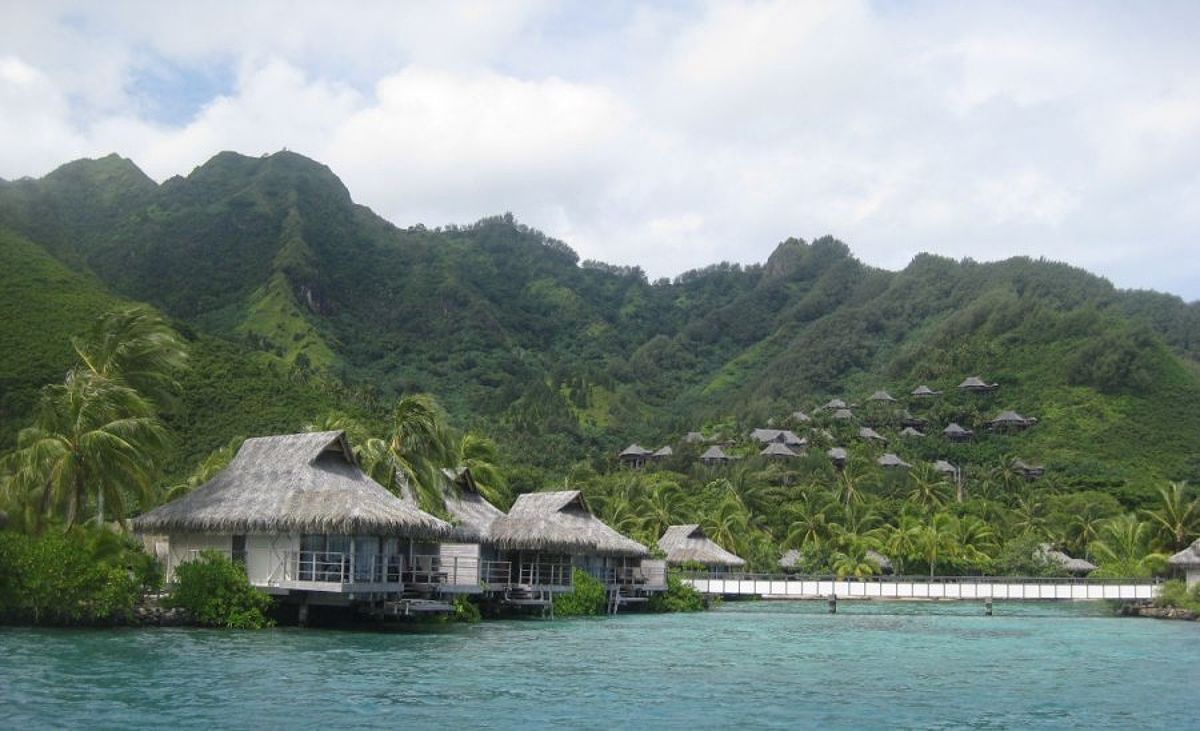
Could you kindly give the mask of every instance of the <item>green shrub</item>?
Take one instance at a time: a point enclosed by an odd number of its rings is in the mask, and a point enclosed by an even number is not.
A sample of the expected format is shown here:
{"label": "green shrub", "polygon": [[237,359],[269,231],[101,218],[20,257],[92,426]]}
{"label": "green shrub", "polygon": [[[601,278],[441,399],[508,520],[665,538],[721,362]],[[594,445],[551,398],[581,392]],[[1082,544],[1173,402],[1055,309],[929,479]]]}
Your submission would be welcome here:
{"label": "green shrub", "polygon": [[572,593],[559,595],[554,598],[554,611],[556,616],[566,617],[577,616],[600,616],[606,614],[606,591],[603,584],[582,569],[576,568],[573,572],[573,589]]}
{"label": "green shrub", "polygon": [[482,614],[478,605],[466,596],[459,596],[454,599],[453,604],[454,608],[452,616],[453,621],[464,623],[476,623],[482,621]]}
{"label": "green shrub", "polygon": [[1200,584],[1195,586],[1189,591],[1183,580],[1173,580],[1163,583],[1160,592],[1153,602],[1156,607],[1186,609],[1200,614]]}
{"label": "green shrub", "polygon": [[129,615],[141,595],[145,578],[129,568],[130,564],[140,563],[135,554],[143,553],[136,546],[119,541],[114,542],[99,534],[110,532],[91,529],[79,529],[64,533],[51,531],[37,537],[11,532],[0,532],[0,619],[11,622],[62,625],[107,623],[120,621]]}
{"label": "green shrub", "polygon": [[169,600],[170,605],[184,609],[192,615],[197,623],[207,626],[243,629],[256,629],[270,626],[274,623],[265,615],[271,604],[271,598],[251,585],[242,566],[235,564],[227,557],[219,553],[206,551],[196,560],[181,564],[176,570],[176,583]]}
{"label": "green shrub", "polygon": [[648,610],[654,612],[688,612],[703,611],[707,606],[703,596],[695,589],[681,580],[678,576],[670,575],[668,579],[668,591],[653,595],[648,603]]}

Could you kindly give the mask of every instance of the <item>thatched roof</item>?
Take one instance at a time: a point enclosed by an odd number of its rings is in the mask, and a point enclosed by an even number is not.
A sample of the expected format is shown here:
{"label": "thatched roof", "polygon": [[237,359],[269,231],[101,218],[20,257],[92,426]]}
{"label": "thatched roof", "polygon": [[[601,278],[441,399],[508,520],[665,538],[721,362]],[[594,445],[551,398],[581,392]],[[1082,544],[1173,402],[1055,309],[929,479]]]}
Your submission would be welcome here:
{"label": "thatched roof", "polygon": [[993,390],[997,388],[999,384],[995,383],[988,384],[977,376],[967,377],[957,388],[969,390]]}
{"label": "thatched roof", "polygon": [[488,533],[493,522],[505,513],[490,503],[480,492],[469,469],[463,468],[458,470],[442,469],[443,474],[446,478],[446,486],[444,492],[444,500],[447,510],[460,525],[476,533],[481,541],[487,542]]}
{"label": "thatched roof", "polygon": [[781,436],[782,430],[767,428],[754,428],[751,433],[751,438],[762,443],[767,443],[775,441]]}
{"label": "thatched roof", "polygon": [[664,458],[668,457],[673,456],[674,452],[672,447],[668,446],[664,446],[652,453],[650,456],[656,458]]}
{"label": "thatched roof", "polygon": [[995,418],[988,423],[992,426],[1012,426],[1027,427],[1037,423],[1037,418],[1027,418],[1012,410],[1007,410],[1002,412]]}
{"label": "thatched roof", "polygon": [[888,557],[872,549],[868,549],[865,555],[867,560],[875,564],[882,572],[889,572],[893,570],[893,565]]}
{"label": "thatched roof", "polygon": [[900,436],[911,437],[922,437],[926,436],[923,433],[912,427],[906,427],[900,431]]}
{"label": "thatched roof", "polygon": [[833,415],[833,419],[844,420],[849,420],[853,419],[853,415],[851,411],[845,408],[841,408],[836,410]]}
{"label": "thatched roof", "polygon": [[279,533],[362,535],[392,535],[427,540],[443,539],[456,533],[451,525],[402,501],[363,473],[358,466],[343,431],[332,431],[246,439],[230,464],[209,481],[183,497],[159,507],[133,520],[135,530],[145,533],[211,533],[232,534]]}
{"label": "thatched roof", "polygon": [[911,395],[917,397],[925,397],[941,395],[942,391],[936,391],[925,385],[920,385],[911,392]]}
{"label": "thatched roof", "polygon": [[867,427],[861,427],[858,432],[858,436],[864,440],[881,442],[886,443],[887,439],[871,428]]}
{"label": "thatched roof", "polygon": [[1041,465],[1034,465],[1027,463],[1019,459],[1015,459],[1012,464],[1013,469],[1019,472],[1030,474],[1035,474],[1039,475],[1045,472],[1045,468]]}
{"label": "thatched roof", "polygon": [[844,409],[848,406],[844,400],[835,398],[829,401],[820,408],[824,410],[831,410]]}
{"label": "thatched roof", "polygon": [[1085,574],[1096,570],[1097,566],[1086,560],[1072,557],[1061,551],[1055,550],[1048,544],[1042,544],[1035,553],[1035,557],[1041,557],[1060,566],[1071,573],[1080,574]]}
{"label": "thatched roof", "polygon": [[770,442],[759,454],[763,456],[792,457],[798,456],[794,451],[784,444],[780,442]]}
{"label": "thatched roof", "polygon": [[973,431],[965,428],[956,423],[951,423],[942,431],[946,436],[955,437],[966,437],[971,436],[975,433]]}
{"label": "thatched roof", "polygon": [[619,454],[619,458],[639,458],[647,456],[651,454],[651,451],[646,449],[635,443],[633,443]]}
{"label": "thatched roof", "polygon": [[1191,568],[1200,568],[1200,539],[1198,539],[1189,546],[1171,556],[1168,560],[1168,564],[1174,567],[1186,569]]}
{"label": "thatched roof", "polygon": [[781,557],[778,562],[778,566],[787,569],[791,569],[799,567],[803,561],[803,555],[799,549],[788,549]]}
{"label": "thatched roof", "polygon": [[885,391],[880,390],[873,393],[868,399],[868,401],[894,402],[897,400]]}
{"label": "thatched roof", "polygon": [[807,422],[811,421],[811,417],[802,411],[796,411],[791,414],[791,418],[797,422]]}
{"label": "thatched roof", "polygon": [[846,449],[839,447],[832,447],[827,452],[828,456],[833,460],[838,461],[844,461],[849,457]]}
{"label": "thatched roof", "polygon": [[894,453],[886,453],[876,460],[881,467],[888,468],[908,468],[912,466],[905,462]]}
{"label": "thatched roof", "polygon": [[684,438],[684,441],[689,444],[694,443],[702,443],[706,441],[702,433],[693,431],[687,433]]}
{"label": "thatched roof", "polygon": [[726,550],[707,537],[702,529],[697,525],[676,525],[668,527],[658,542],[658,547],[665,552],[667,563],[676,565],[688,562],[694,562],[712,566],[740,567],[746,564],[745,560]]}
{"label": "thatched roof", "polygon": [[705,451],[700,458],[703,460],[729,460],[730,458],[719,445],[714,445]]}
{"label": "thatched roof", "polygon": [[501,549],[554,552],[567,554],[644,557],[650,554],[645,546],[619,533],[594,516],[588,509],[579,490],[521,494],[507,514],[492,522],[489,537],[491,543]]}
{"label": "thatched roof", "polygon": [[957,475],[959,469],[952,464],[945,460],[936,460],[932,468],[937,472]]}

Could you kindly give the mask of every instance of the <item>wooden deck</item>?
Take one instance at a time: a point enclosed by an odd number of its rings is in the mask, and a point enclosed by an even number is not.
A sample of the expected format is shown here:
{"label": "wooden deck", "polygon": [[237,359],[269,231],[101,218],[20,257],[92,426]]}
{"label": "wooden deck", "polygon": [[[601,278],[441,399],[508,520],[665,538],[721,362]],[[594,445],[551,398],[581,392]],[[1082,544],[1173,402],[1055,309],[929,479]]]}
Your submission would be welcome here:
{"label": "wooden deck", "polygon": [[877,577],[838,580],[831,577],[800,577],[753,575],[734,577],[709,577],[701,575],[682,576],[685,582],[704,594],[728,596],[754,596],[785,599],[814,599],[834,596],[841,599],[927,600],[1091,601],[1098,600],[1135,601],[1154,599],[1162,585],[1155,580],[998,577]]}

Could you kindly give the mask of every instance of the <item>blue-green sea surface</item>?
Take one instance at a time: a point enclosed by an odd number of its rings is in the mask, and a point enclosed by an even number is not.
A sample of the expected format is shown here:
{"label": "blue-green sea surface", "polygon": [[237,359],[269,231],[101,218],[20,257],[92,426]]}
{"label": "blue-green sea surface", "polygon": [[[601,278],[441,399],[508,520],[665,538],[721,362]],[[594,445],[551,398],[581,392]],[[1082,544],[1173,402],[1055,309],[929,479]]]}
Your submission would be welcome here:
{"label": "blue-green sea surface", "polygon": [[712,612],[694,615],[631,615],[599,620],[507,621],[432,629],[377,632],[283,629],[255,632],[160,629],[98,630],[0,629],[0,728],[163,728],[173,729],[338,727],[433,728],[748,728],[1199,729],[1194,668],[1200,657],[1200,623],[1111,618],[1102,605],[996,603],[996,616],[985,617],[979,604],[840,603],[837,615],[826,614],[824,603],[756,602],[727,604]]}

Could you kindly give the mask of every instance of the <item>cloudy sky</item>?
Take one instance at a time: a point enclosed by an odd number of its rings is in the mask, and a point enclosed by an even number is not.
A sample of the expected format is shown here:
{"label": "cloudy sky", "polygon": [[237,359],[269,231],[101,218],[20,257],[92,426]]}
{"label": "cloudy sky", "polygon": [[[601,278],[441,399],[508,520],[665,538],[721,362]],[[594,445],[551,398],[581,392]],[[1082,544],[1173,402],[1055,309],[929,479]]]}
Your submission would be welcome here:
{"label": "cloudy sky", "polygon": [[515,0],[451,3],[124,3],[9,2],[0,25],[0,177],[40,176],[69,159],[119,152],[158,180],[188,172],[222,149],[258,154],[288,147],[330,165],[356,198],[399,225],[463,223],[504,211],[571,244],[583,257],[640,266],[657,278],[718,261],[760,262],[785,237],[838,236],[869,264],[900,269],[919,251],[987,260],[1022,254],[1068,261],[1105,275],[1121,287],[1150,287],[1200,299],[1200,3],[974,3],[898,0],[871,2],[568,3]]}

